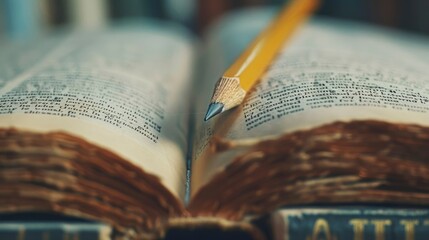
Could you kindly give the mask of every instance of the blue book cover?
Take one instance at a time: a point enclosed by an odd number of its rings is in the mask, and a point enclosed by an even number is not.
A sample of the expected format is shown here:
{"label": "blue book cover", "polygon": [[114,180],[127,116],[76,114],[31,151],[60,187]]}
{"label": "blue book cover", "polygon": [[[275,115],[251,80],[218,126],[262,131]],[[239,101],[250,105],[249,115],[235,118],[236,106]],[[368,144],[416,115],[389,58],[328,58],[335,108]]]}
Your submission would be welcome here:
{"label": "blue book cover", "polygon": [[278,240],[282,239],[287,240],[314,240],[319,239],[342,240],[361,240],[365,239],[372,240],[423,240],[428,238],[429,234],[429,210],[425,209],[411,209],[375,207],[345,207],[343,208],[314,208],[284,209],[274,212],[271,216],[271,225],[274,239]]}
{"label": "blue book cover", "polygon": [[109,240],[111,235],[111,227],[107,225],[99,223],[81,222],[82,223],[72,222],[16,222],[0,222],[0,240],[51,240],[60,239],[67,240],[65,239],[74,240]]}

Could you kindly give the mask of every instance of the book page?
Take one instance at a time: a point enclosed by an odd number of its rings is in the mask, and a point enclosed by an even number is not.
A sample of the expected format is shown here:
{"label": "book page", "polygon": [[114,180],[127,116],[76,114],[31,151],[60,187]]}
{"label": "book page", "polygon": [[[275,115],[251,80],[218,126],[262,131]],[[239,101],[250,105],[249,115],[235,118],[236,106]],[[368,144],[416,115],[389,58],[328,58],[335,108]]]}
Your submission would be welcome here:
{"label": "book page", "polygon": [[[217,172],[221,171],[231,161],[232,157],[224,156],[205,161],[200,156],[207,150],[208,140],[211,135],[218,135],[226,139],[251,142],[250,139],[274,138],[285,133],[297,130],[307,129],[336,121],[346,121],[368,119],[402,123],[429,125],[429,47],[424,43],[424,39],[358,24],[326,19],[315,18],[299,30],[290,42],[288,42],[257,85],[247,96],[242,106],[217,119],[217,123],[208,123],[200,127],[199,140],[202,144],[196,148],[194,167],[205,168],[197,183],[204,184]],[[272,14],[270,11],[252,10],[229,20],[238,27],[243,25],[245,30],[234,32],[227,28],[214,30],[221,36],[216,45],[220,49],[224,49],[223,56],[219,54],[215,57],[224,59],[223,63],[230,63],[233,57],[228,55],[231,46],[222,44],[241,36],[251,35],[261,31],[261,25],[253,22],[259,20],[266,23]],[[228,40],[222,39],[223,33]],[[217,77],[209,76],[215,81]],[[210,97],[208,92],[206,104]],[[241,44],[236,41],[235,46]],[[219,77],[223,72],[218,72]]]}
{"label": "book page", "polygon": [[195,99],[195,124],[193,152],[192,175],[192,194],[199,184],[202,183],[201,177],[206,176],[205,167],[207,156],[206,156],[210,138],[214,135],[215,124],[219,118],[215,118],[206,122],[203,120],[208,106],[217,80],[221,77],[223,73],[247,45],[258,33],[257,29],[261,30],[268,24],[270,17],[273,13],[272,9],[264,13],[262,18],[260,10],[255,9],[246,11],[245,18],[239,14],[228,15],[209,29],[205,36],[202,55],[200,79],[196,84]]}
{"label": "book page", "polygon": [[193,55],[192,40],[186,32],[175,26],[146,24],[135,26],[123,26],[97,32],[72,34],[25,45],[5,45],[0,51],[8,54],[0,55],[0,127],[12,127],[43,132],[54,131],[66,131],[112,151],[148,172],[159,176],[168,189],[182,200],[184,194],[186,165],[185,161],[187,130],[188,91],[192,73]]}

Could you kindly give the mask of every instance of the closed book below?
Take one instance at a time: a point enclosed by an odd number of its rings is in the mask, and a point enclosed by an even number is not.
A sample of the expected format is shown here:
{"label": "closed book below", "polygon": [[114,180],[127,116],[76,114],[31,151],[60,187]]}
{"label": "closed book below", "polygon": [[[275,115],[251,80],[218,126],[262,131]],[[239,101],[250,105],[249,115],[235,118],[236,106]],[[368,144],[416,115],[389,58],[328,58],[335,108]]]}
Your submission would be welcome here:
{"label": "closed book below", "polygon": [[368,239],[383,240],[425,240],[429,234],[429,210],[425,209],[374,207],[346,207],[324,208],[309,208],[283,209],[272,212],[270,220],[274,240],[296,240],[300,239],[313,240],[319,239],[336,240],[347,240],[351,239],[358,240]]}
{"label": "closed book below", "polygon": [[0,239],[5,240],[110,240],[111,238],[112,231],[111,227],[100,223],[84,223],[54,222],[0,222]]}

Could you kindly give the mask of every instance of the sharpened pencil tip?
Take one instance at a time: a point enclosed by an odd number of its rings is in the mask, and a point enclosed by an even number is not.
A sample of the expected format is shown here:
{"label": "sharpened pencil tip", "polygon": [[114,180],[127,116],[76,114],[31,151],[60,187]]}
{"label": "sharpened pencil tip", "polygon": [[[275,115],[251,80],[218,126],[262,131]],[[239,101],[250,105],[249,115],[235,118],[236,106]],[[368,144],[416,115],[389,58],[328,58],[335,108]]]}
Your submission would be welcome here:
{"label": "sharpened pencil tip", "polygon": [[204,120],[207,121],[213,117],[217,115],[223,111],[224,105],[225,104],[219,103],[210,103],[206,114]]}

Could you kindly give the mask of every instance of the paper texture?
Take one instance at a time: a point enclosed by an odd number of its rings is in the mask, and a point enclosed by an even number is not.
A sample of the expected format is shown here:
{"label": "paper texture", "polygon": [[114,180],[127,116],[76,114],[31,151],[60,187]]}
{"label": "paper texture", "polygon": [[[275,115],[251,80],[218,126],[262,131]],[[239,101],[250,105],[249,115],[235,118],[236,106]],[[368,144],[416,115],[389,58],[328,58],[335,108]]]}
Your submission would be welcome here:
{"label": "paper texture", "polygon": [[[287,43],[275,62],[271,65],[259,83],[248,95],[244,103],[238,108],[212,122],[202,124],[199,128],[194,157],[195,174],[194,179],[194,193],[202,185],[208,182],[217,173],[222,171],[231,161],[234,155],[211,158],[206,155],[211,136],[236,140],[274,138],[279,135],[298,130],[307,129],[336,121],[363,120],[367,119],[387,121],[397,123],[405,123],[427,125],[429,118],[429,84],[427,80],[429,65],[420,52],[425,51],[429,54],[429,48],[422,45],[420,39],[406,38],[400,34],[353,23],[342,23],[326,19],[315,19],[301,28],[291,42]],[[259,31],[272,13],[268,11],[264,12],[250,11],[234,17],[228,25],[219,24],[212,34],[217,36],[208,47],[214,50],[207,55],[208,63],[218,62],[219,65],[229,63],[233,58],[231,48],[238,48],[239,43],[237,38],[249,38]],[[230,26],[251,26],[255,28],[233,31]],[[207,78],[216,79],[215,74],[222,74],[214,71],[207,73]],[[260,24],[246,24],[247,19],[258,20]],[[221,66],[215,66],[217,71],[222,70]]]}
{"label": "paper texture", "polygon": [[168,188],[181,199],[184,193],[185,171],[185,155],[187,148],[187,92],[191,81],[193,54],[190,40],[185,33],[173,28],[158,26],[161,28],[137,26],[93,33],[71,35],[61,40],[50,49],[42,42],[31,47],[39,50],[32,50],[27,54],[28,47],[19,52],[15,49],[14,58],[10,59],[2,55],[0,60],[5,63],[0,73],[2,78],[0,122],[0,127],[14,127],[47,132],[60,130],[75,134],[117,153],[150,173],[159,175]]}

